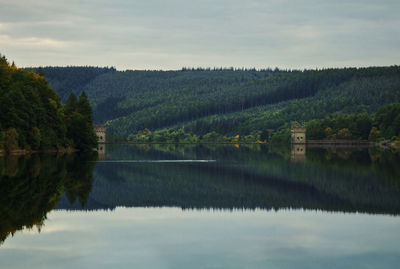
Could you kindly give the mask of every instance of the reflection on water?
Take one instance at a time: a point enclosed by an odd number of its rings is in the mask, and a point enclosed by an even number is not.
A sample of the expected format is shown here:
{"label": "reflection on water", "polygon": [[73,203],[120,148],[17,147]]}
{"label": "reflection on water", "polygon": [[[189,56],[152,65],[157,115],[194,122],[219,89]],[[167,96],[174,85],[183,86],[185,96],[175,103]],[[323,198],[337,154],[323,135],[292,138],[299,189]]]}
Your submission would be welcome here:
{"label": "reflection on water", "polygon": [[43,229],[41,234],[18,233],[0,249],[0,264],[6,268],[96,268],[224,268],[296,268],[303,269],[340,268],[363,269],[367,268],[392,269],[397,268],[400,261],[400,255],[398,245],[400,238],[398,218],[363,214],[346,214],[294,211],[281,210],[277,212],[260,210],[248,211],[190,210],[183,211],[177,208],[117,208],[113,211],[99,211],[81,212],[53,211]]}
{"label": "reflection on water", "polygon": [[72,204],[77,202],[83,206],[87,199],[91,190],[93,181],[92,175],[95,164],[87,160],[93,160],[97,157],[93,154],[87,155],[66,155],[62,156],[52,155],[44,155],[20,156],[12,155],[0,159],[0,244],[10,235],[23,228],[29,228],[36,227],[39,231],[44,224],[47,213],[53,209],[59,201],[62,194]]}
{"label": "reflection on water", "polygon": [[304,144],[293,144],[291,147],[291,160],[296,161],[305,161],[306,159],[306,145]]}
{"label": "reflection on water", "polygon": [[[67,256],[71,258],[65,267],[91,268],[162,267],[172,268],[207,267],[235,268],[271,266],[281,268],[315,268],[326,267],[333,262],[343,267],[363,268],[366,260],[374,268],[389,268],[400,261],[400,255],[395,245],[399,238],[400,190],[400,155],[395,152],[364,148],[324,148],[248,146],[238,146],[116,145],[109,145],[98,155],[91,154],[10,156],[0,158],[0,245],[0,260],[8,262],[7,268],[24,268],[31,263],[40,268],[54,268],[52,260],[59,262],[63,254],[54,250],[68,248]],[[385,241],[379,244],[367,236],[376,232]],[[82,252],[86,253],[89,264],[83,267],[79,257]],[[110,255],[110,264],[99,263],[98,257]],[[48,265],[36,263],[44,254],[48,260]],[[39,241],[36,233],[26,233],[32,227],[41,232]],[[135,261],[121,257],[122,253],[135,257]],[[23,263],[17,256],[28,257]],[[45,244],[38,249],[32,247],[37,244]],[[284,259],[285,254],[291,256],[293,260]],[[171,249],[161,255],[162,249]],[[83,246],[74,250],[73,245]],[[157,264],[148,263],[149,258]],[[382,259],[386,263],[376,263]],[[312,265],[306,258],[313,260]],[[24,229],[24,233],[15,233]]]}
{"label": "reflection on water", "polygon": [[[114,208],[118,206],[137,207],[171,206],[185,208],[212,208],[229,209],[238,208],[251,209],[260,208],[265,209],[296,208],[313,209],[329,211],[400,214],[400,181],[399,156],[393,153],[371,149],[329,149],[315,148],[294,150],[289,147],[271,148],[263,146],[240,147],[228,146],[186,146],[164,145],[153,146],[143,145],[141,146],[109,146],[103,161],[98,161],[94,174],[95,181],[85,209]],[[71,204],[65,199],[61,199],[58,209],[82,209],[79,204]]]}
{"label": "reflection on water", "polygon": [[215,160],[100,160],[96,162],[99,163],[198,163],[215,162]]}

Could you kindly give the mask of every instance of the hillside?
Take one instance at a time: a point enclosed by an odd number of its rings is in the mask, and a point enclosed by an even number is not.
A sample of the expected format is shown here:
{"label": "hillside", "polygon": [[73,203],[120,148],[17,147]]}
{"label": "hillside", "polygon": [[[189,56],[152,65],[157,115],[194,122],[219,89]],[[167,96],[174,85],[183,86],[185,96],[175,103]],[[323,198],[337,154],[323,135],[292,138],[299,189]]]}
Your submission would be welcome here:
{"label": "hillside", "polygon": [[[74,148],[83,150],[91,149],[97,145],[97,139],[93,130],[92,111],[87,97],[83,94],[77,99],[69,105],[63,106],[60,99],[55,90],[48,86],[48,82],[43,76],[40,70],[34,72],[21,68],[17,68],[14,64],[10,64],[6,58],[0,54],[0,151],[5,150],[6,152],[40,150],[62,150],[66,148]],[[79,126],[78,131],[76,126]]]}
{"label": "hillside", "polygon": [[336,116],[353,113],[376,113],[382,105],[400,101],[400,66],[385,67],[355,68],[296,71],[273,70],[197,69],[183,69],[179,71],[117,71],[112,68],[78,67],[46,67],[42,69],[49,82],[64,99],[72,92],[78,95],[83,89],[87,94],[94,108],[94,119],[97,124],[112,120],[108,130],[111,138],[118,139],[126,139],[128,135],[137,133],[147,128],[152,131],[170,128],[177,131],[184,126],[184,131],[201,136],[213,131],[228,136],[238,135],[242,136],[257,132],[264,132],[264,137],[268,136],[276,130],[287,127],[291,121],[307,122],[314,119],[322,119],[328,116]]}

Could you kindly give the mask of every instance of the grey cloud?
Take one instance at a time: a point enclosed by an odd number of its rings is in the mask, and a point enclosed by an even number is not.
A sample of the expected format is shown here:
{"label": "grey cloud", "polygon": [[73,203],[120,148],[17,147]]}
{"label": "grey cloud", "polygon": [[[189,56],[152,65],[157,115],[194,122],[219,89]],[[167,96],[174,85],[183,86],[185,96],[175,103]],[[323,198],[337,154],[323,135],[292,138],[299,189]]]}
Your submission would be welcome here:
{"label": "grey cloud", "polygon": [[291,68],[342,66],[386,65],[399,63],[400,57],[398,50],[400,46],[400,3],[396,1],[348,0],[327,1],[315,0],[292,1],[286,0],[212,0],[195,1],[173,0],[168,1],[156,0],[139,1],[109,0],[59,1],[41,0],[0,0],[0,52],[21,65],[86,65],[115,66],[121,69],[141,69],[145,68],[172,69],[188,66],[286,67]]}

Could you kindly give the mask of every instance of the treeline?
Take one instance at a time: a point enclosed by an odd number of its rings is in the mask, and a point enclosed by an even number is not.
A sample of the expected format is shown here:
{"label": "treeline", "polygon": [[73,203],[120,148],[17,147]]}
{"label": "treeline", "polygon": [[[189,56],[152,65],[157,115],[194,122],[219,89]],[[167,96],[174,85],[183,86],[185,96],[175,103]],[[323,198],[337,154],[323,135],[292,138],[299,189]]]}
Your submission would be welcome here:
{"label": "treeline", "polygon": [[[94,133],[92,119],[92,111],[88,100],[84,92],[74,106],[67,105],[67,106],[62,105],[60,98],[54,90],[49,86],[40,68],[37,73],[31,71],[27,71],[21,68],[17,68],[14,64],[10,65],[5,57],[0,55],[0,147],[9,152],[20,149],[29,150],[61,150],[67,148],[76,148],[84,150],[91,149],[97,145],[97,139]],[[77,128],[81,129],[79,133],[74,130]]]}
{"label": "treeline", "polygon": [[[382,107],[378,112],[373,114],[361,113],[348,114],[337,116],[331,116],[323,119],[313,120],[306,123],[308,140],[368,140],[372,142],[378,142],[384,140],[400,141],[400,103],[394,103]],[[128,135],[128,141],[133,142],[147,143],[162,142],[193,143],[211,142],[248,143],[263,143],[267,142],[276,143],[291,143],[290,126],[273,131],[259,130],[254,130],[245,135],[241,135],[239,132],[235,135],[226,135],[226,132],[211,131],[203,135],[190,132],[190,128],[166,128],[152,132],[148,129],[142,130],[134,134]],[[291,122],[291,124],[299,124],[296,122]]]}
{"label": "treeline", "polygon": [[[209,116],[184,123],[185,129],[189,132],[199,134],[204,134],[213,131],[230,135],[239,134],[243,136],[258,130],[266,132],[270,134],[280,129],[289,128],[291,121],[298,121],[304,123],[314,119],[322,119],[328,116],[335,117],[339,115],[364,112],[373,113],[378,111],[381,106],[396,101],[400,101],[400,78],[392,76],[387,77],[357,78],[352,80],[319,92],[313,96],[251,108],[243,111]],[[178,127],[183,124],[177,124]]]}
{"label": "treeline", "polygon": [[[212,69],[192,68],[184,68],[179,71],[132,71],[98,70],[98,74],[94,77],[88,74],[97,68],[88,67],[87,83],[81,87],[87,94],[94,108],[94,122],[102,123],[113,120],[108,129],[108,138],[124,139],[148,128],[152,132],[165,129],[178,130],[183,127],[185,132],[200,136],[215,132],[227,137],[246,136],[258,131],[270,134],[276,131],[288,127],[291,121],[307,122],[314,119],[322,119],[328,116],[366,112],[370,113],[377,112],[382,105],[400,101],[400,66],[385,67],[355,68],[313,70],[289,70],[216,68]],[[68,87],[63,84],[54,87],[65,92]],[[63,68],[51,71],[63,74]]]}
{"label": "treeline", "polygon": [[400,103],[396,103],[384,106],[376,114],[370,115],[366,113],[345,115],[338,117],[332,117],[321,120],[316,120],[310,121],[307,125],[307,138],[317,140],[322,139],[335,140],[339,139],[350,140],[364,140],[377,141],[386,139],[387,140],[400,140]]}
{"label": "treeline", "polygon": [[[317,93],[334,88],[350,80],[358,80],[360,76],[364,79],[381,78],[382,70],[378,69],[373,72],[369,70],[358,70],[333,70],[283,73],[274,75],[270,75],[263,79],[218,87],[218,84],[206,86],[200,83],[184,89],[167,92],[160,91],[157,95],[153,93],[149,94],[137,95],[138,101],[135,101],[132,96],[131,102],[146,102],[140,107],[132,107],[129,115],[115,119],[110,129],[114,133],[136,132],[147,127],[152,130],[173,125],[182,125],[186,122],[201,119],[205,117],[215,116],[219,117],[234,112],[245,112],[246,110],[263,106],[268,109],[271,105],[289,102],[310,97],[314,97]],[[399,70],[388,69],[386,76],[393,77],[393,73],[400,74]],[[214,130],[190,130],[199,134]],[[129,108],[128,100],[124,100],[122,107]],[[283,122],[278,122],[274,127],[279,127]],[[202,87],[207,87],[207,90],[199,91]],[[324,111],[323,107],[317,114]],[[250,118],[256,115],[251,113]],[[221,124],[227,124],[224,120]],[[237,121],[232,124],[237,125]]]}
{"label": "treeline", "polygon": [[[306,135],[308,140],[361,140],[373,142],[377,142],[385,140],[396,141],[400,141],[400,103],[394,103],[381,107],[377,113],[370,114],[366,113],[358,113],[327,117],[323,119],[313,120],[306,123]],[[286,143],[291,141],[290,128],[283,128],[273,133],[270,139],[270,142],[277,143]]]}
{"label": "treeline", "polygon": [[143,130],[138,132],[134,134],[129,135],[127,139],[129,142],[148,143],[162,143],[166,142],[179,143],[211,143],[215,142],[222,143],[262,143],[266,142],[266,134],[261,131],[256,131],[247,135],[243,136],[239,135],[232,136],[228,136],[214,131],[212,131],[204,135],[197,135],[186,131],[182,128],[176,130],[165,128],[167,129],[157,130],[153,132],[148,129]]}
{"label": "treeline", "polygon": [[40,69],[42,73],[49,81],[49,85],[56,90],[61,99],[62,102],[66,102],[70,94],[73,93],[76,95],[80,95],[82,92],[82,90],[87,84],[98,76],[107,73],[117,71],[112,67],[101,67],[75,66],[70,66],[66,67],[50,67],[30,68],[26,68],[26,70],[30,70],[36,72]]}

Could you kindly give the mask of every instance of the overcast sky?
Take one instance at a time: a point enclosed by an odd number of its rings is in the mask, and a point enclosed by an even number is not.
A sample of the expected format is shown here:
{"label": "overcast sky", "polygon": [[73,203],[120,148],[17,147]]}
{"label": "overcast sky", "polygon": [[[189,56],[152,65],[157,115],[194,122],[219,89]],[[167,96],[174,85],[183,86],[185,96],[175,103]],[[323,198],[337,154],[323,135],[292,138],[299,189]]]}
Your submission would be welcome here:
{"label": "overcast sky", "polygon": [[182,67],[266,67],[301,68],[386,65],[400,64],[400,0],[193,0],[7,0],[0,0],[0,53],[6,56],[10,61],[14,60],[18,66],[75,65],[113,66],[119,69],[178,69]]}

